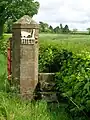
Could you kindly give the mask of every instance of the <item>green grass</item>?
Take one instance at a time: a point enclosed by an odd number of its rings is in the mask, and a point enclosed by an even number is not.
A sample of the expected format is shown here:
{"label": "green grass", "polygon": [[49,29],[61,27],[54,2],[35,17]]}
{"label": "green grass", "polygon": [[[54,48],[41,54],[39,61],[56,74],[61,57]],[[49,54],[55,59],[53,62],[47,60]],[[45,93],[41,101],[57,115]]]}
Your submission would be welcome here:
{"label": "green grass", "polygon": [[6,57],[2,54],[0,54],[0,75],[1,75],[6,72],[6,64],[7,66],[6,61]]}
{"label": "green grass", "polygon": [[64,34],[66,35],[62,34],[41,34],[39,37],[39,41],[40,45],[45,44],[43,45],[51,44],[55,46],[57,46],[61,49],[67,49],[75,53],[81,53],[82,51],[86,52],[90,52],[90,35],[70,35]]}
{"label": "green grass", "polygon": [[[35,105],[31,103],[31,101],[22,100],[18,97],[12,94],[8,93],[5,92],[6,90],[6,75],[3,74],[6,73],[7,69],[7,64],[6,57],[4,55],[0,54],[0,91],[3,90],[4,92],[0,92],[0,120],[73,120],[67,113],[65,110],[65,106],[67,105],[62,104],[58,106],[52,106],[50,107],[45,101],[37,102]],[[71,35],[47,34],[40,34],[39,37],[39,44],[42,45],[42,43],[45,47],[47,44],[51,44],[57,46],[61,49],[63,49],[61,48],[67,49],[74,52],[75,53],[81,53],[82,51],[86,51],[90,52],[90,36],[88,35]],[[8,39],[11,35],[9,35],[5,34],[3,41]],[[49,108],[52,108],[50,113]],[[0,52],[1,54],[1,50]]]}
{"label": "green grass", "polygon": [[[1,92],[0,93],[0,120],[71,120],[71,119],[65,111],[65,109],[63,105],[61,105],[61,106],[57,104],[57,106],[54,105],[54,108],[52,104],[50,105],[48,104],[44,101],[36,102],[36,103],[25,100],[22,100],[18,97],[14,95],[13,97],[12,95]],[[52,108],[51,110],[50,112],[50,108]]]}
{"label": "green grass", "polygon": [[[4,44],[3,43],[7,41],[10,36],[8,35],[4,35],[4,37],[1,41],[0,39],[0,91],[3,90],[5,90],[6,83],[7,71],[7,57],[6,57],[4,53],[3,55],[4,52],[2,51],[6,48],[3,47]],[[4,48],[4,49],[3,50],[3,48]]]}

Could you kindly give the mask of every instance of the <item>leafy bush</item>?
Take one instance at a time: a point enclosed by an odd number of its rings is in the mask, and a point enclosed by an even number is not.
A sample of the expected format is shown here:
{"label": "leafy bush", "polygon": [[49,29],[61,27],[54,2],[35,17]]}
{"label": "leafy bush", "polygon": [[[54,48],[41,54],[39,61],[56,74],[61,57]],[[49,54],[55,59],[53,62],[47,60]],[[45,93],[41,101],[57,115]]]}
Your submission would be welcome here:
{"label": "leafy bush", "polygon": [[9,43],[8,42],[8,41],[11,36],[12,35],[4,35],[3,38],[0,38],[0,54],[2,54],[6,56],[7,54],[7,48]]}
{"label": "leafy bush", "polygon": [[[77,118],[75,117],[80,116],[78,117],[82,116],[82,115],[83,113],[85,117],[89,116],[90,108],[90,73],[90,56],[88,52],[86,53],[82,52],[82,54],[73,54],[73,53],[63,49],[64,50],[60,50],[57,46],[53,46],[49,45],[48,46],[44,48],[45,47],[40,48],[39,63],[40,72],[55,72],[56,74],[56,89],[63,98],[67,98],[67,101],[69,106],[69,110],[73,117],[73,114],[76,120]],[[87,119],[82,117],[82,120],[85,119],[83,120]],[[59,96],[59,102],[61,98]]]}
{"label": "leafy bush", "polygon": [[65,62],[62,66],[59,72],[57,73],[56,74],[56,78],[58,91],[62,94],[63,97],[68,97],[68,98],[70,101],[70,107],[69,107],[71,112],[73,112],[75,116],[75,114],[75,112],[77,117],[77,113],[83,111],[88,114],[90,110],[90,99],[89,101],[90,95],[90,68],[89,69],[90,64],[90,60],[84,59],[81,58],[77,56],[75,57],[73,56],[72,60],[67,60],[66,59],[67,63]]}
{"label": "leafy bush", "polygon": [[13,21],[12,19],[8,19],[5,24],[4,27],[4,32],[7,33],[12,33],[12,29]]}
{"label": "leafy bush", "polygon": [[67,61],[66,60],[72,59],[72,52],[68,52],[68,51],[63,49],[61,50],[56,46],[47,45],[47,47],[44,47],[40,48],[39,61],[39,72],[58,72],[61,68],[61,67],[65,62],[65,60],[67,65]]}

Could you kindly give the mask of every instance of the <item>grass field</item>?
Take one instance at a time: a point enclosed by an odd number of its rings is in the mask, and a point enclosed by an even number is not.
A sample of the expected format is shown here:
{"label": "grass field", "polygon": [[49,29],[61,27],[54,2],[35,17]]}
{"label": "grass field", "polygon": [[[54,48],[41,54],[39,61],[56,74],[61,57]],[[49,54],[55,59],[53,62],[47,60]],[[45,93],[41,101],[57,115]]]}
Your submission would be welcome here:
{"label": "grass field", "polygon": [[[63,104],[58,106],[53,110],[51,111],[52,112],[48,111],[48,107],[46,102],[45,101],[37,102],[36,105],[33,104],[29,101],[24,101],[20,99],[16,96],[11,94],[12,93],[5,93],[5,80],[5,76],[2,74],[6,73],[7,69],[7,64],[6,57],[4,55],[0,54],[0,90],[3,90],[4,90],[3,92],[1,91],[0,94],[0,120],[73,120],[66,112]],[[67,49],[75,53],[82,53],[82,51],[86,52],[90,52],[90,36],[88,35],[74,35],[50,34],[40,34],[39,37],[39,43],[42,47],[42,43],[45,46],[50,44],[61,47],[59,48],[62,49]],[[4,38],[4,40],[6,40],[12,35],[5,35]]]}
{"label": "grass field", "polygon": [[[59,48],[62,49],[62,48],[70,50],[76,53],[83,52],[81,51],[86,51],[90,52],[90,35],[78,35],[64,34],[39,34],[39,45],[43,44],[48,45],[46,44],[51,44],[57,46],[57,45],[61,47]],[[9,37],[11,37],[11,34],[7,35],[9,34],[5,34],[4,39],[6,40],[7,39],[8,41]]]}
{"label": "grass field", "polygon": [[40,34],[39,40],[40,42],[40,44],[46,44],[44,45],[49,44],[51,44],[57,46],[59,46],[61,50],[62,49],[67,49],[73,52],[78,53],[82,53],[80,52],[85,51],[90,52],[90,35],[70,35],[64,34],[66,35],[60,34],[61,35],[57,34]]}

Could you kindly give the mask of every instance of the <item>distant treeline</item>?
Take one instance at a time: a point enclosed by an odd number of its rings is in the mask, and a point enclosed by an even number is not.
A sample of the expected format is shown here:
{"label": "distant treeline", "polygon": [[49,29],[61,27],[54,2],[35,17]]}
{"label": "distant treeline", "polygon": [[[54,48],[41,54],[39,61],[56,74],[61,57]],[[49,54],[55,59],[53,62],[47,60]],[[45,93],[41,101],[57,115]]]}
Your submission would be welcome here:
{"label": "distant treeline", "polygon": [[77,35],[90,35],[88,32],[70,32],[70,34]]}
{"label": "distant treeline", "polygon": [[[87,31],[88,29],[88,32],[79,32],[78,29],[74,28],[76,29],[70,30],[68,25],[63,26],[61,23],[58,27],[57,25],[54,29],[51,25],[47,25],[49,24],[43,22],[39,22],[39,27],[40,25],[39,29],[40,33],[50,33],[63,34],[71,34],[76,35],[74,34],[81,35],[86,35],[90,34],[90,30],[88,27]],[[7,33],[12,33],[12,26],[13,22],[12,19],[8,19],[4,25],[4,32]]]}
{"label": "distant treeline", "polygon": [[70,31],[68,25],[65,25],[63,28],[62,24],[59,24],[61,25],[54,28],[50,25],[50,26],[46,23],[42,22],[39,22],[40,28],[40,32],[49,33],[70,33]]}
{"label": "distant treeline", "polygon": [[[74,28],[76,29],[70,30],[68,25],[63,26],[61,23],[59,26],[58,26],[54,28],[50,25],[48,25],[48,24],[43,22],[39,22],[40,28],[40,33],[43,33],[41,32],[46,33],[50,33],[63,34],[76,34],[81,35],[79,34],[83,35],[87,35],[90,34],[90,32],[79,32],[78,29]],[[87,30],[90,31],[89,27]]]}

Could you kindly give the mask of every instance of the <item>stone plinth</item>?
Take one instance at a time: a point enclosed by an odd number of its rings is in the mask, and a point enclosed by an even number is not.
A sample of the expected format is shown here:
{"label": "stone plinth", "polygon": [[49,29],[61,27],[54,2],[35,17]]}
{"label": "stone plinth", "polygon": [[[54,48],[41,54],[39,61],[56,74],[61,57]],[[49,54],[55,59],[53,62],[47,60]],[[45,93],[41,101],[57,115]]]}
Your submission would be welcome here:
{"label": "stone plinth", "polygon": [[19,87],[18,88],[20,91],[21,95],[25,97],[29,96],[31,99],[34,90],[38,82],[38,39],[39,25],[34,21],[29,16],[25,15],[15,23],[13,25],[13,30],[12,28],[13,33],[12,38],[12,72],[13,82],[12,82],[15,87]]}

